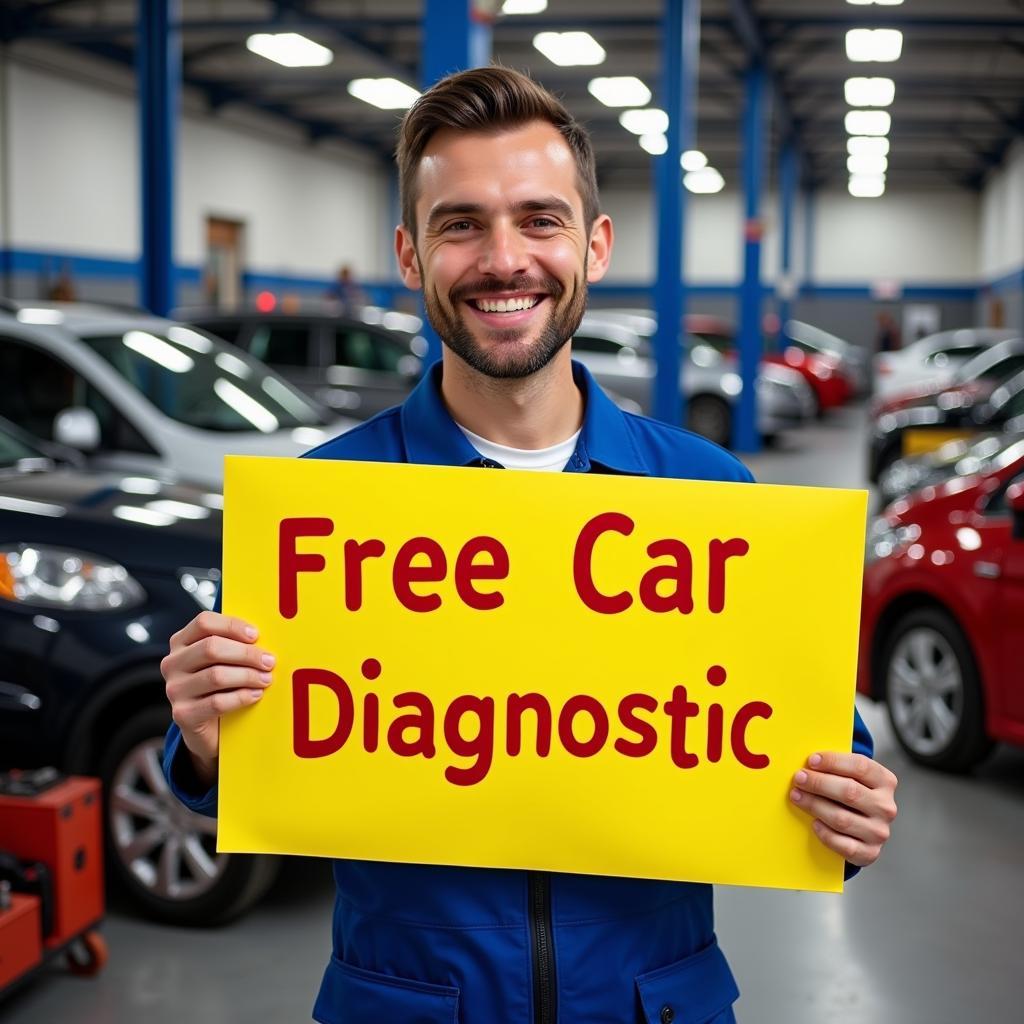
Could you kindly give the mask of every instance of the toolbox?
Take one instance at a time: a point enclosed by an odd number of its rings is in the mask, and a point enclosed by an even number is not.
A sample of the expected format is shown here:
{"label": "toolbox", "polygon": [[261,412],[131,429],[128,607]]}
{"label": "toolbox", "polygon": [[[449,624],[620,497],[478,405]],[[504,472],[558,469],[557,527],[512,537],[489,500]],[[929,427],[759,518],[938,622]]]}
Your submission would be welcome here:
{"label": "toolbox", "polygon": [[13,893],[5,900],[0,898],[0,991],[42,963],[43,953],[41,935],[40,901],[37,896]]}

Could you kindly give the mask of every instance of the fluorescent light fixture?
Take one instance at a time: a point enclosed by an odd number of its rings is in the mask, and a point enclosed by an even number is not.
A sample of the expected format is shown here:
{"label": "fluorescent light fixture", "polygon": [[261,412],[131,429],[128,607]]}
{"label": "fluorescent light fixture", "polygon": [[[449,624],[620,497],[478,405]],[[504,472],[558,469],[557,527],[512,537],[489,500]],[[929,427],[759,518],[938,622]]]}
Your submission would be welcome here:
{"label": "fluorescent light fixture", "polygon": [[541,32],[534,36],[533,45],[554,64],[561,66],[589,66],[601,64],[606,59],[605,51],[589,33],[580,31],[567,32]]}
{"label": "fluorescent light fixture", "polygon": [[888,163],[887,157],[882,155],[850,155],[847,160],[847,170],[852,175],[859,176],[884,175],[887,169]]}
{"label": "fluorescent light fixture", "polygon": [[847,0],[847,2],[853,5],[864,6],[875,4],[882,6],[894,6],[902,4],[904,0]]}
{"label": "fluorescent light fixture", "polygon": [[610,107],[645,107],[651,100],[652,96],[648,87],[636,76],[621,76],[619,77],[600,77],[592,79],[588,84],[588,91],[603,104]]}
{"label": "fluorescent light fixture", "polygon": [[681,166],[684,171],[698,171],[706,167],[708,163],[707,157],[703,152],[696,150],[687,150],[681,156],[680,160]]}
{"label": "fluorescent light fixture", "polygon": [[887,107],[893,102],[895,91],[895,85],[893,79],[882,77],[852,77],[845,82],[845,98],[848,105],[855,107]]}
{"label": "fluorescent light fixture", "polygon": [[851,175],[848,185],[849,192],[852,196],[862,198],[878,198],[885,192],[885,175]]}
{"label": "fluorescent light fixture", "polygon": [[547,9],[547,0],[505,0],[500,13],[507,15],[528,15],[540,13]]}
{"label": "fluorescent light fixture", "polygon": [[847,113],[845,119],[845,129],[850,136],[884,136],[889,133],[891,125],[891,118],[888,112],[882,111],[855,110]]}
{"label": "fluorescent light fixture", "polygon": [[846,34],[846,52],[849,60],[859,62],[891,62],[899,59],[902,48],[902,31],[894,29],[851,29]]}
{"label": "fluorescent light fixture", "polygon": [[853,136],[847,140],[847,151],[852,156],[887,156],[890,148],[889,139],[882,137]]}
{"label": "fluorescent light fixture", "polygon": [[667,139],[664,134],[656,133],[649,133],[639,136],[639,144],[644,150],[652,155],[657,156],[664,154],[667,150],[668,146]]}
{"label": "fluorescent light fixture", "polygon": [[349,81],[347,88],[349,94],[365,102],[384,110],[401,109],[409,109],[421,93],[395,78],[362,78]]}
{"label": "fluorescent light fixture", "polygon": [[687,172],[683,178],[684,186],[691,192],[697,194],[712,194],[720,192],[724,186],[724,180],[721,174],[714,168],[709,166],[700,169]]}
{"label": "fluorescent light fixture", "polygon": [[663,134],[667,131],[669,120],[666,112],[657,108],[648,108],[624,111],[619,117],[619,121],[622,126],[632,133],[640,136],[650,134]]}
{"label": "fluorescent light fixture", "polygon": [[64,319],[63,313],[58,310],[42,308],[22,308],[16,314],[16,319],[22,323],[36,325],[54,325],[62,323]]}
{"label": "fluorescent light fixture", "polygon": [[145,331],[130,330],[123,337],[123,344],[130,349],[171,371],[177,373],[189,372],[194,366],[194,360],[188,355],[166,341]]}
{"label": "fluorescent light fixture", "polygon": [[282,33],[259,33],[248,36],[246,45],[249,50],[265,58],[287,67],[318,67],[327,65],[333,61],[334,55],[330,49],[300,34],[292,32]]}

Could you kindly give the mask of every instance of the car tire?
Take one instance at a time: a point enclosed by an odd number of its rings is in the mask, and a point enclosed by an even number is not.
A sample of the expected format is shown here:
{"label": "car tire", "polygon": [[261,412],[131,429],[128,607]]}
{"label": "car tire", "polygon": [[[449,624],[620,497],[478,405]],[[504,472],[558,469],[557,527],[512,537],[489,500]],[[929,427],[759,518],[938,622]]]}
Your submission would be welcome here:
{"label": "car tire", "polygon": [[698,395],[689,401],[687,408],[688,429],[703,436],[722,447],[729,447],[732,437],[732,410],[727,402],[713,395]]}
{"label": "car tire", "polygon": [[995,745],[985,732],[983,695],[978,668],[964,633],[949,614],[937,608],[921,608],[911,612],[898,621],[886,639],[878,667],[891,724],[899,743],[912,759],[924,765],[949,772],[965,772],[985,758]]}
{"label": "car tire", "polygon": [[146,916],[180,926],[210,926],[222,924],[240,915],[259,900],[275,879],[280,861],[275,857],[215,853],[216,820],[190,812],[172,795],[161,769],[163,738],[170,721],[168,711],[157,706],[138,711],[121,726],[108,743],[99,768],[105,799],[104,823],[108,876]]}

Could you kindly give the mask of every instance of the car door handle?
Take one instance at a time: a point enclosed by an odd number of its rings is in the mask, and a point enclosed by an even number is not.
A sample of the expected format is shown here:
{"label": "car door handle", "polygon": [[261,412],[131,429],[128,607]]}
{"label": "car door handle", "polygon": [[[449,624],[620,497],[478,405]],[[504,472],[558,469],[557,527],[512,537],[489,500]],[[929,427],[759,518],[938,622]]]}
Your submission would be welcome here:
{"label": "car door handle", "polygon": [[996,579],[1000,577],[1001,573],[1000,566],[996,563],[984,561],[978,561],[974,563],[973,571],[976,576],[987,579]]}

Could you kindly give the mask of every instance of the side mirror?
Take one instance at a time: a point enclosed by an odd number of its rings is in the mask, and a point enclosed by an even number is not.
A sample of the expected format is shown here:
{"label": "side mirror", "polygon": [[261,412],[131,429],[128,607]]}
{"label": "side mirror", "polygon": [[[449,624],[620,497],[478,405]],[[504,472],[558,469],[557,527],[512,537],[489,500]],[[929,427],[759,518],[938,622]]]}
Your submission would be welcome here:
{"label": "side mirror", "polygon": [[99,447],[101,438],[100,424],[96,415],[91,409],[84,407],[73,407],[62,410],[54,419],[53,438],[57,443],[71,447],[83,452],[91,452]]}
{"label": "side mirror", "polygon": [[1012,537],[1016,540],[1024,540],[1024,483],[1018,482],[1011,485],[1006,491],[1006,501],[1012,516]]}

